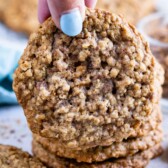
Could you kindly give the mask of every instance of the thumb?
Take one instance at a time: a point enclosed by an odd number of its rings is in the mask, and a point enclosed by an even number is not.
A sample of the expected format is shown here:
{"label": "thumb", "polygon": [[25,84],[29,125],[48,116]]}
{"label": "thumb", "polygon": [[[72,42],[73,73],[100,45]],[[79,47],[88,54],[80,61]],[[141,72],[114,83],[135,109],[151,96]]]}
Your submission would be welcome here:
{"label": "thumb", "polygon": [[83,0],[47,0],[49,9],[52,17],[57,27],[58,27],[66,34],[70,36],[75,36],[79,34],[82,30],[83,19],[85,15],[85,1]]}

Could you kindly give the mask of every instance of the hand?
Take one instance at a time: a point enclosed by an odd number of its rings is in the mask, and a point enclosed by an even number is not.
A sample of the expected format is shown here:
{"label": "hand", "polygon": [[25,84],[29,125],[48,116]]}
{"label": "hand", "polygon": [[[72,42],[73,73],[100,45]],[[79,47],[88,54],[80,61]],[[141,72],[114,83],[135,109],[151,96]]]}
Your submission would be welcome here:
{"label": "hand", "polygon": [[82,26],[83,20],[85,16],[85,6],[89,7],[90,8],[94,8],[96,4],[97,0],[39,0],[38,11],[38,15],[40,23],[44,22],[48,17],[52,16],[53,20],[58,28],[59,28],[66,34],[70,36],[75,36],[79,34],[82,30]]}

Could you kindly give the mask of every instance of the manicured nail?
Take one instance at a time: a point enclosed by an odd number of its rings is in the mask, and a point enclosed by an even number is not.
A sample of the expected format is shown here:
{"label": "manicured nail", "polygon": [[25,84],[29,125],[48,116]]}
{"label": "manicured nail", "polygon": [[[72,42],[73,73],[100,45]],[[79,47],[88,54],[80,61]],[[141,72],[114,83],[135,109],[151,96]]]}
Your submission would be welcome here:
{"label": "manicured nail", "polygon": [[82,30],[82,17],[80,12],[79,9],[75,8],[77,9],[72,10],[67,13],[65,13],[61,16],[60,21],[60,25],[61,29],[66,35],[71,36],[75,36],[79,34],[80,34],[80,33]]}

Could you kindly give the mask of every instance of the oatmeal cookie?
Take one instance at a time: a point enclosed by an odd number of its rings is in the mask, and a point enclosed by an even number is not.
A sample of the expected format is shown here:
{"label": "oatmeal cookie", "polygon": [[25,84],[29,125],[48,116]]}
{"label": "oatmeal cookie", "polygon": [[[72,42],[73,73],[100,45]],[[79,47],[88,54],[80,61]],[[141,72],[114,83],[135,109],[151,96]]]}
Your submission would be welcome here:
{"label": "oatmeal cookie", "polygon": [[34,139],[46,149],[52,153],[60,157],[71,158],[69,159],[74,159],[78,162],[85,162],[90,163],[95,162],[99,162],[112,158],[126,157],[134,154],[140,151],[143,151],[161,142],[162,138],[163,137],[161,128],[156,129],[158,130],[154,130],[150,132],[147,136],[135,138],[131,138],[119,143],[113,143],[112,145],[105,147],[100,146],[83,150],[76,150],[63,148],[62,146],[58,146],[58,144],[55,144],[53,139],[49,139],[41,137],[37,135],[34,135]]}
{"label": "oatmeal cookie", "polygon": [[[147,117],[151,115],[155,105],[160,97],[158,90],[155,86],[157,78],[155,74],[156,68],[156,62],[149,48],[148,44],[137,30],[122,18],[114,14],[99,10],[87,10],[82,32],[77,37],[69,37],[62,33],[55,25],[51,18],[50,18],[41,26],[37,32],[32,34],[27,47],[19,62],[19,65],[15,73],[13,86],[19,102],[23,108],[32,132],[48,138],[54,138],[58,140],[68,148],[77,148],[83,146],[87,148],[98,146],[102,143],[120,142],[124,139],[127,139],[136,130],[138,130],[141,124]],[[158,84],[157,87],[162,87]]]}
{"label": "oatmeal cookie", "polygon": [[3,168],[46,168],[38,159],[34,158],[31,156],[26,152],[21,151],[20,149],[10,146],[8,146],[0,145],[0,167]]}
{"label": "oatmeal cookie", "polygon": [[[39,22],[38,24],[37,13],[37,0],[7,0],[8,5],[3,6],[2,10],[3,16],[2,14],[2,19],[0,18],[8,27],[18,32],[22,32],[27,34],[28,35],[33,32],[38,28]],[[0,4],[5,4],[6,2],[6,0],[0,0]],[[1,11],[1,5],[0,6],[0,13]],[[1,2],[2,1],[4,2]]]}
{"label": "oatmeal cookie", "polygon": [[158,156],[163,152],[161,147],[160,144],[158,144],[144,151],[136,153],[135,155],[126,157],[127,158],[120,158],[116,159],[112,158],[103,162],[93,163],[87,163],[81,162],[83,163],[77,163],[75,160],[71,159],[62,158],[55,155],[49,152],[41,146],[41,145],[34,141],[33,144],[33,152],[35,155],[37,157],[43,162],[47,165],[52,168],[95,168],[144,168],[148,163],[151,159]]}
{"label": "oatmeal cookie", "polygon": [[113,12],[124,16],[129,22],[134,24],[138,23],[138,21],[146,15],[147,15],[153,11],[154,11],[155,5],[155,0],[121,0],[98,0],[97,7],[98,8],[99,8]]}
{"label": "oatmeal cookie", "polygon": [[[61,154],[63,150],[66,150],[66,153],[62,153],[65,154],[69,152],[67,151],[71,151],[71,154],[76,155],[72,153],[77,153],[77,150],[80,151],[85,151],[85,154],[87,151],[91,151],[93,149],[98,149],[100,146],[102,149],[103,145],[104,147],[107,146],[107,147],[111,146],[111,142],[109,145],[106,141],[106,143],[100,143],[102,144],[98,146],[93,148],[85,148],[85,146],[81,147],[77,149],[71,149],[70,150],[59,141],[58,141],[53,138],[45,138],[34,134],[34,136],[35,140],[42,144],[43,146],[49,150],[55,152],[59,152],[56,154],[62,156]],[[150,117],[149,116],[143,124],[141,124],[140,128],[133,133],[129,139],[132,139],[144,137],[148,136],[150,133],[156,131],[160,126],[162,119],[161,112],[159,106],[157,106],[156,105],[155,110]],[[161,133],[160,136],[157,138],[161,137]],[[127,139],[123,140],[126,141],[127,141]],[[118,142],[121,143],[123,142]],[[85,162],[87,162],[86,160]]]}

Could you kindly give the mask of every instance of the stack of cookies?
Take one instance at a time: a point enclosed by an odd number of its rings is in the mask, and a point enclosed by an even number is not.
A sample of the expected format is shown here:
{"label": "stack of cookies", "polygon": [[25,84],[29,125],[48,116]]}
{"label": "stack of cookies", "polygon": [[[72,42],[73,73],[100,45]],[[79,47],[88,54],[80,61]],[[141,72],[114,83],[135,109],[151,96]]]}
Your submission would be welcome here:
{"label": "stack of cookies", "polygon": [[0,145],[0,167],[3,168],[46,168],[37,158],[33,157],[29,154],[26,152],[24,152],[19,149],[15,147],[10,146]]}
{"label": "stack of cookies", "polygon": [[160,143],[162,139],[161,118],[161,114],[159,104],[162,92],[161,86],[163,83],[163,70],[151,53],[148,44],[138,31],[133,26],[129,24],[122,18],[114,14],[99,10],[87,10],[82,32],[77,37],[69,37],[58,30],[50,17],[38,30],[38,31],[30,36],[29,42],[19,62],[19,65],[15,73],[13,87],[16,93],[19,103],[22,105],[30,127],[34,135],[33,146],[33,154],[49,167],[56,168],[141,168],[146,166],[149,160],[161,154],[162,151]]}

